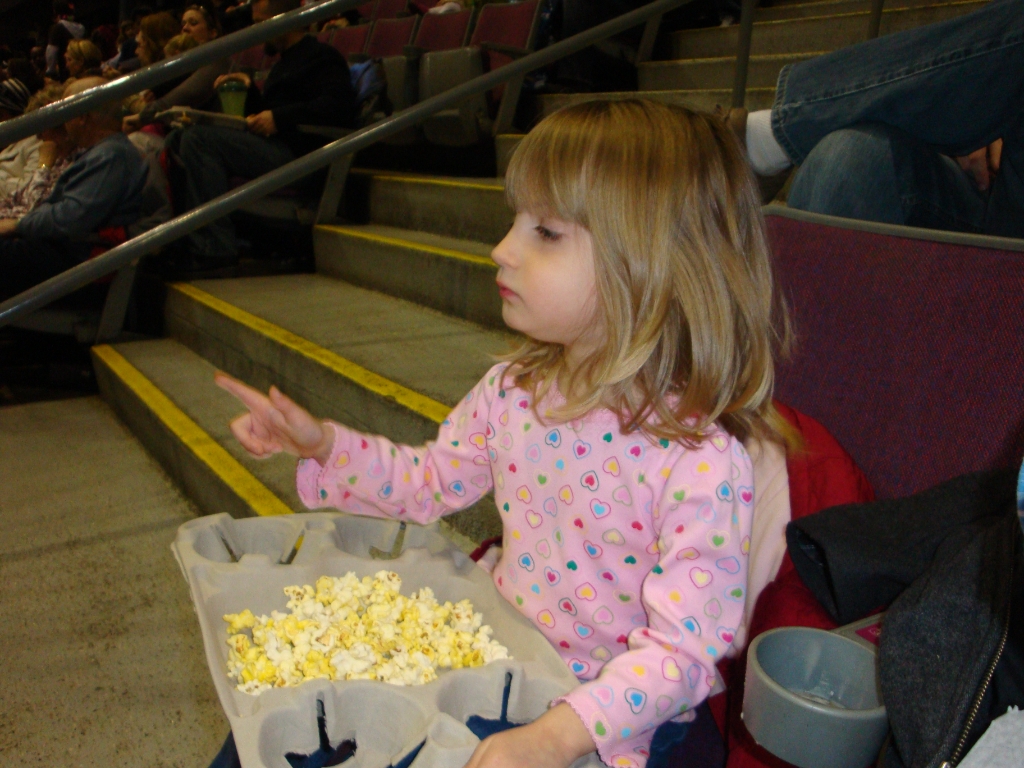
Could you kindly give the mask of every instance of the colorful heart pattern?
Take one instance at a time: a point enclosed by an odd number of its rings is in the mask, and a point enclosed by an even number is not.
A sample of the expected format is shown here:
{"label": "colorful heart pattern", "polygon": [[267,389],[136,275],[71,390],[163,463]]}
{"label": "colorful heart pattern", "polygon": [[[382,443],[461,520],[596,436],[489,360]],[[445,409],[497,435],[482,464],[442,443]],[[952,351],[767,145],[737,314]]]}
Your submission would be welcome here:
{"label": "colorful heart pattern", "polygon": [[543,521],[543,519],[541,515],[533,510],[528,510],[526,513],[526,519],[529,526],[534,529],[539,527]]}
{"label": "colorful heart pattern", "polygon": [[576,440],[573,444],[572,449],[574,457],[578,459],[583,459],[591,453],[592,448],[590,444],[580,440]]}
{"label": "colorful heart pattern", "polygon": [[661,669],[662,675],[665,679],[671,682],[678,682],[682,680],[682,671],[675,660],[671,656],[667,656],[663,659]]}
{"label": "colorful heart pattern", "polygon": [[610,514],[611,508],[609,504],[603,502],[598,499],[595,499],[590,502],[590,508],[595,518],[600,519]]}
{"label": "colorful heart pattern", "polygon": [[740,563],[736,557],[732,556],[716,560],[715,564],[717,568],[731,575],[739,574],[740,568]]}
{"label": "colorful heart pattern", "polygon": [[592,469],[582,475],[580,479],[580,482],[583,487],[593,491],[599,490],[599,480],[597,474]]}
{"label": "colorful heart pattern", "polygon": [[536,550],[539,555],[546,559],[550,558],[551,552],[550,544],[547,539],[541,539],[536,546]]}
{"label": "colorful heart pattern", "polygon": [[620,466],[617,457],[610,457],[602,464],[602,469],[605,473],[614,477],[618,477],[620,473]]}
{"label": "colorful heart pattern", "polygon": [[[601,707],[606,708],[610,707],[614,701],[614,692],[611,687],[604,685],[590,686],[590,694],[598,703]],[[572,663],[579,660],[573,659],[569,666],[572,667]]]}
{"label": "colorful heart pattern", "polygon": [[552,429],[545,435],[544,442],[549,446],[555,448],[559,447],[561,444],[561,436],[558,429]]}
{"label": "colorful heart pattern", "polygon": [[643,710],[647,701],[647,694],[643,691],[636,688],[627,688],[624,693],[625,698],[633,714],[640,714]]}
{"label": "colorful heart pattern", "polygon": [[710,571],[697,567],[695,567],[690,570],[689,575],[690,580],[699,590],[707,587],[713,582],[713,575]]}
{"label": "colorful heart pattern", "polygon": [[549,628],[555,628],[555,620],[550,610],[544,609],[537,614],[537,620],[540,624]]}
{"label": "colorful heart pattern", "polygon": [[543,572],[546,582],[551,586],[558,584],[561,578],[561,577],[558,571],[550,567],[545,567]]}
{"label": "colorful heart pattern", "polygon": [[568,614],[573,616],[577,615],[577,610],[575,604],[568,598],[562,598],[558,604],[560,610]]}
{"label": "colorful heart pattern", "polygon": [[571,670],[578,677],[586,676],[590,669],[590,664],[577,658],[572,658],[568,663]]}
{"label": "colorful heart pattern", "polygon": [[612,624],[614,621],[614,615],[610,609],[605,606],[601,606],[593,614],[592,619],[595,624]]}
{"label": "colorful heart pattern", "polygon": [[603,552],[603,548],[598,545],[594,544],[587,539],[584,543],[584,549],[590,558],[598,558],[602,556]]}
{"label": "colorful heart pattern", "polygon": [[554,498],[550,497],[545,499],[542,506],[544,512],[553,517],[557,517],[558,511],[557,503]]}
{"label": "colorful heart pattern", "polygon": [[605,543],[613,545],[623,545],[625,542],[625,538],[618,530],[613,528],[606,531],[602,534],[602,539]]}
{"label": "colorful heart pattern", "polygon": [[521,567],[528,572],[532,572],[535,567],[535,562],[529,553],[524,553],[519,556],[517,561],[520,566]]}

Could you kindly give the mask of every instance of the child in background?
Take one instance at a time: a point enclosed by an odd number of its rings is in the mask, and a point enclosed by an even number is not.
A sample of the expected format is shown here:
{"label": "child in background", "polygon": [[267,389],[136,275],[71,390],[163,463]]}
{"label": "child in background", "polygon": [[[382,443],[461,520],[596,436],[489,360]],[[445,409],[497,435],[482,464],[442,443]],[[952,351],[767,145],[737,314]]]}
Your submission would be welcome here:
{"label": "child in background", "polygon": [[468,767],[516,765],[562,768],[595,749],[607,765],[642,768],[652,756],[652,737],[681,739],[694,708],[707,697],[716,679],[715,663],[729,650],[743,614],[754,497],[752,464],[742,442],[749,439],[785,442],[786,428],[771,404],[774,351],[790,340],[785,308],[773,282],[758,196],[739,145],[720,120],[669,105],[634,100],[569,106],[542,121],[517,148],[506,177],[507,197],[516,214],[513,227],[493,253],[506,324],[528,337],[520,349],[491,369],[442,424],[436,441],[415,449],[317,420],[273,387],[267,397],[220,373],[216,381],[250,408],[231,425],[242,445],[257,458],[284,451],[300,457],[296,482],[306,506],[426,523],[473,504],[491,489],[504,524],[503,555],[492,573],[496,589],[547,637],[581,683],[532,723],[488,737],[475,751]]}

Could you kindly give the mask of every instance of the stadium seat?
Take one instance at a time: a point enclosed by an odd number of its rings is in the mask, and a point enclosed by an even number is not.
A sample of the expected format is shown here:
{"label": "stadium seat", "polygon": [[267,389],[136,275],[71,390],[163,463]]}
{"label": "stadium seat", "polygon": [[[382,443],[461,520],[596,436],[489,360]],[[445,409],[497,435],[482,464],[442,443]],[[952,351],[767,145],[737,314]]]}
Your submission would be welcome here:
{"label": "stadium seat", "polygon": [[373,17],[374,20],[393,19],[408,15],[408,4],[407,0],[377,0]]}
{"label": "stadium seat", "polygon": [[419,16],[406,16],[401,18],[379,20],[375,25],[369,39],[367,53],[370,58],[381,59],[387,81],[387,95],[394,111],[398,111],[410,105],[415,99],[414,94],[409,86],[409,63],[405,53],[409,45],[413,41],[419,22]]}
{"label": "stadium seat", "polygon": [[[423,100],[509,63],[515,58],[531,52],[538,24],[540,4],[537,0],[527,0],[520,3],[490,3],[482,7],[468,47],[427,53],[421,57],[419,76],[419,98]],[[439,112],[424,123],[423,130],[429,142],[447,146],[465,146],[477,143],[482,138],[511,125],[523,78],[517,76],[507,86],[499,86],[487,94],[467,100],[458,108]]]}
{"label": "stadium seat", "polygon": [[423,16],[414,41],[414,47],[424,52],[448,50],[465,46],[470,32],[473,11],[467,9],[456,13],[442,14],[427,14]]}
{"label": "stadium seat", "polygon": [[343,27],[332,30],[329,38],[326,42],[333,47],[347,59],[351,59],[353,56],[365,54],[366,49],[373,26],[372,24],[360,24],[353,26]]}
{"label": "stadium seat", "polygon": [[908,495],[965,472],[1020,465],[1024,448],[1024,318],[1024,241],[852,221],[771,206],[764,209],[780,282],[792,310],[798,341],[793,358],[779,370],[776,397],[825,425],[864,472],[880,498]]}

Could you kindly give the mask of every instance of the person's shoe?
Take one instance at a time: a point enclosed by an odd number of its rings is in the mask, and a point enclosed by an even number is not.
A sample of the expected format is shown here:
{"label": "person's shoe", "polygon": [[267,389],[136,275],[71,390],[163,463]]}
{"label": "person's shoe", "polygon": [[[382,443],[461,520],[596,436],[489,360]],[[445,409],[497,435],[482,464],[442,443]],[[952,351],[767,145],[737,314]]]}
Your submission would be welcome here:
{"label": "person's shoe", "polygon": [[[792,172],[792,166],[777,174],[766,176],[759,174],[752,168],[761,196],[762,204],[767,204],[773,201],[782,189]],[[748,110],[743,107],[734,107],[725,112],[719,106],[718,113],[723,117],[726,124],[732,131],[746,154],[747,150],[746,141],[746,127],[748,115]]]}

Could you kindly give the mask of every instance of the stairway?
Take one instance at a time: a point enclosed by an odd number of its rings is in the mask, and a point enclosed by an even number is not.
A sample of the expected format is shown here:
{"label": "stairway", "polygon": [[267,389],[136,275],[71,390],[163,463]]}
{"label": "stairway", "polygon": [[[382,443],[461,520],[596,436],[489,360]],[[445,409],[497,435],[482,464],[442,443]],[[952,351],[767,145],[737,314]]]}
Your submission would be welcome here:
{"label": "stairway", "polygon": [[[746,106],[750,110],[770,108],[774,100],[776,79],[782,67],[867,39],[870,0],[777,0],[772,6],[756,10],[747,83]],[[642,63],[638,69],[638,91],[590,94],[555,94],[540,96],[537,116],[544,116],[568,104],[596,98],[628,98],[637,96],[684,105],[703,111],[712,111],[719,105],[728,107],[731,103],[739,30],[737,26],[685,30],[672,34],[673,60]],[[987,0],[886,0],[880,28],[881,35],[913,28],[972,12],[983,6]],[[499,151],[499,173],[503,171],[502,159],[506,152]]]}
{"label": "stairway", "polygon": [[[274,384],[316,414],[404,443],[419,444],[435,436],[439,423],[494,362],[494,357],[511,349],[517,340],[502,327],[490,249],[506,232],[511,219],[500,184],[493,180],[441,178],[389,173],[362,173],[360,182],[369,202],[368,224],[318,227],[314,233],[317,274],[204,281],[170,286],[165,311],[165,339],[94,347],[93,356],[102,395],[194,502],[205,513],[227,511],[236,516],[285,514],[303,510],[294,488],[295,460],[281,455],[264,461],[251,460],[230,434],[228,422],[243,409],[237,401],[213,385],[214,370],[222,369],[263,390]],[[474,507],[444,519],[441,529],[468,552],[484,539],[501,535],[501,522],[490,496]]]}

